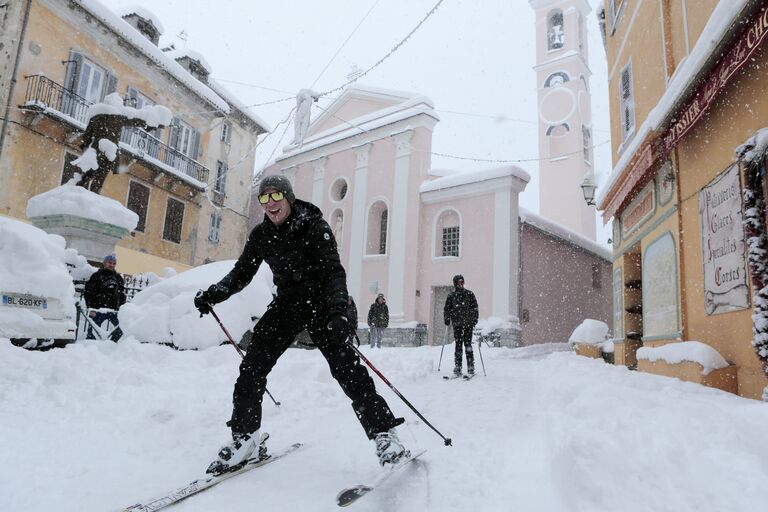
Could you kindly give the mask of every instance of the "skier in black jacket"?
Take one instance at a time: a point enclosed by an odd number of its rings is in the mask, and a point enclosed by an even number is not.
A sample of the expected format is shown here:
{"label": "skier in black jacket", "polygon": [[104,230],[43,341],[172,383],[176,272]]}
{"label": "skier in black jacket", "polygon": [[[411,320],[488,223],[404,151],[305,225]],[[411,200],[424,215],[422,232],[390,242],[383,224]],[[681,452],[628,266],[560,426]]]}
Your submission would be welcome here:
{"label": "skier in black jacket", "polygon": [[394,428],[405,421],[401,418],[395,418],[384,399],[377,393],[372,379],[347,341],[353,329],[347,317],[348,296],[345,270],[341,264],[334,236],[320,210],[313,204],[296,199],[289,180],[283,175],[271,175],[261,181],[258,198],[265,211],[264,221],[253,229],[243,250],[232,271],[221,280],[196,296],[195,305],[202,314],[209,313],[214,305],[241,291],[253,278],[262,262],[266,262],[272,270],[277,295],[254,328],[252,341],[242,363],[233,394],[233,411],[229,423],[234,440],[221,449],[216,460],[208,468],[209,473],[218,474],[236,467],[257,450],[260,457],[266,456],[266,435],[259,436],[262,412],[261,405],[268,375],[278,359],[293,342],[297,335],[306,328],[311,338],[328,362],[332,375],[352,402],[352,406],[369,439],[375,440],[377,454],[382,465],[393,463],[409,453],[400,442]]}
{"label": "skier in black jacket", "polygon": [[454,376],[460,376],[462,365],[462,346],[466,350],[467,370],[470,375],[474,375],[474,356],[472,346],[472,336],[473,330],[478,321],[478,305],[474,293],[464,287],[464,279],[462,275],[457,275],[453,277],[454,290],[447,297],[444,309],[444,322],[446,326],[453,324],[455,343],[455,361]]}
{"label": "skier in black jacket", "polygon": [[[110,335],[111,340],[117,342],[122,335],[122,331],[118,326],[118,318],[117,311],[126,301],[124,281],[121,275],[116,272],[116,257],[113,253],[105,257],[103,261],[103,267],[91,275],[84,288],[84,298],[89,309],[108,309],[114,311],[89,311],[89,315],[97,326],[101,326],[105,321],[109,320],[115,328]],[[92,327],[88,325],[87,338],[91,339],[95,338]]]}

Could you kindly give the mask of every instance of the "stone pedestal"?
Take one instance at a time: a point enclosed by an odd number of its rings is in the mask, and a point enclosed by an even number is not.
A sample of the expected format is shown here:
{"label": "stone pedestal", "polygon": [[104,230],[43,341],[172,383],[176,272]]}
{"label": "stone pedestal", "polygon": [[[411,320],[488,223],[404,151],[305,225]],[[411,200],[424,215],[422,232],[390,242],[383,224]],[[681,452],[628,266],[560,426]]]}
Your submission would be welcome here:
{"label": "stone pedestal", "polygon": [[67,248],[72,248],[91,262],[101,262],[105,255],[115,252],[115,246],[117,242],[128,235],[129,231],[123,227],[90,219],[67,214],[59,214],[29,218],[34,225],[48,233],[60,235],[65,239]]}

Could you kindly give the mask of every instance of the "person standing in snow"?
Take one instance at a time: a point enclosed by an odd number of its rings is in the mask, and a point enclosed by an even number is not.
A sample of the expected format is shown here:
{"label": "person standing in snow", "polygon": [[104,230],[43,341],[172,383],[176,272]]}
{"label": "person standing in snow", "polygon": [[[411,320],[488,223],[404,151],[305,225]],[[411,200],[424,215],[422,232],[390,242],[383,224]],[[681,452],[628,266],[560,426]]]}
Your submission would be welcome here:
{"label": "person standing in snow", "polygon": [[477,301],[473,292],[464,287],[464,279],[462,275],[455,275],[453,279],[454,289],[447,297],[444,309],[444,322],[446,326],[453,324],[455,343],[455,361],[454,376],[460,376],[462,367],[462,347],[466,352],[467,370],[470,375],[474,375],[474,357],[472,345],[472,336],[473,330],[478,321],[479,314]]}
{"label": "person standing in snow", "polygon": [[222,302],[248,285],[263,261],[271,268],[278,293],[253,329],[252,342],[240,366],[239,376],[234,386],[232,415],[227,425],[231,428],[232,440],[219,451],[218,457],[208,468],[207,473],[218,474],[239,466],[257,450],[260,457],[266,457],[266,434],[260,436],[262,421],[262,401],[268,374],[299,333],[305,329],[328,362],[332,375],[352,402],[352,406],[368,438],[375,441],[377,455],[381,465],[391,464],[410,454],[399,441],[395,427],[404,422],[404,418],[395,418],[385,400],[377,393],[373,380],[348,341],[353,331],[348,316],[348,296],[345,270],[341,264],[335,239],[329,225],[315,205],[295,198],[290,181],[283,175],[270,175],[260,182],[258,199],[265,211],[264,221],[252,230],[241,254],[231,271],[221,281],[198,293],[193,302],[202,315],[209,313],[214,305]]}
{"label": "person standing in snow", "polygon": [[348,294],[348,299],[346,311],[346,316],[353,333],[356,332],[358,324],[358,312],[356,304],[352,296]]}
{"label": "person standing in snow", "polygon": [[370,338],[369,342],[371,348],[377,347],[381,349],[381,343],[384,329],[388,327],[389,317],[388,307],[385,300],[384,294],[379,293],[375,301],[370,307],[368,315],[368,322],[370,330]]}
{"label": "person standing in snow", "polygon": [[[108,254],[103,261],[103,267],[95,272],[85,284],[84,293],[86,304],[89,309],[108,309],[113,311],[89,311],[88,315],[100,328],[107,319],[115,328],[110,335],[110,339],[116,343],[123,334],[118,325],[118,318],[117,311],[126,301],[125,285],[122,276],[116,272],[116,258],[115,254]],[[93,328],[88,324],[87,338],[95,339]]]}

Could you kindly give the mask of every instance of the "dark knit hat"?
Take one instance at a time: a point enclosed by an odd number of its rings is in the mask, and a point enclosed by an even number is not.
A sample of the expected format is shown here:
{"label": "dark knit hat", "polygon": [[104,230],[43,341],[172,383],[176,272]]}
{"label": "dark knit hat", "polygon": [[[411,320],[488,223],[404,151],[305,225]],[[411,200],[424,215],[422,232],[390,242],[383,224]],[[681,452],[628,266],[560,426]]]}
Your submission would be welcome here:
{"label": "dark knit hat", "polygon": [[463,275],[458,274],[453,277],[453,282],[454,286],[456,286],[459,280],[464,281],[464,279]]}
{"label": "dark knit hat", "polygon": [[283,175],[277,174],[267,176],[261,180],[259,188],[259,195],[263,194],[265,190],[272,188],[273,189],[282,192],[287,200],[292,204],[295,200],[295,196],[293,192],[292,186],[288,178]]}
{"label": "dark knit hat", "polygon": [[116,263],[116,256],[113,252],[112,254],[109,254],[104,257],[103,262],[105,263],[109,261]]}

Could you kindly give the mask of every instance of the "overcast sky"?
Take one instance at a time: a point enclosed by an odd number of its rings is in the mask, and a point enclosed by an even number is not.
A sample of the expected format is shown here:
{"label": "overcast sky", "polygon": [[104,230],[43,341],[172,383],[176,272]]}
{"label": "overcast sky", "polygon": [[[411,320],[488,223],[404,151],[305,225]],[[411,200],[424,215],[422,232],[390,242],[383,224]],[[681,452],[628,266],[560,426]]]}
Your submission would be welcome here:
{"label": "overcast sky", "polygon": [[[522,206],[538,213],[538,157],[536,97],[534,13],[527,0],[444,0],[435,13],[391,56],[360,80],[361,84],[423,94],[432,100],[441,119],[434,129],[433,151],[467,159],[432,156],[432,167],[465,170],[491,168],[502,164],[474,161],[470,159],[510,160],[531,174],[532,181],[520,198]],[[101,0],[115,10],[137,4],[153,12],[164,26],[161,48],[171,43],[200,52],[212,67],[212,75],[248,105],[290,98],[302,87],[324,92],[344,84],[353,68],[368,69],[393,49],[422,19],[438,0],[343,0],[266,2],[262,0]],[[587,19],[589,42],[596,171],[600,182],[610,173],[610,155],[605,55],[594,10]],[[278,147],[278,141],[286,125],[281,123],[295,104],[294,99],[252,109],[275,129],[257,149],[257,170],[276,157],[292,136],[292,126]],[[609,230],[598,230],[598,242],[605,243]],[[330,104],[335,94],[319,101],[322,107]],[[588,0],[595,9],[603,0]]]}

